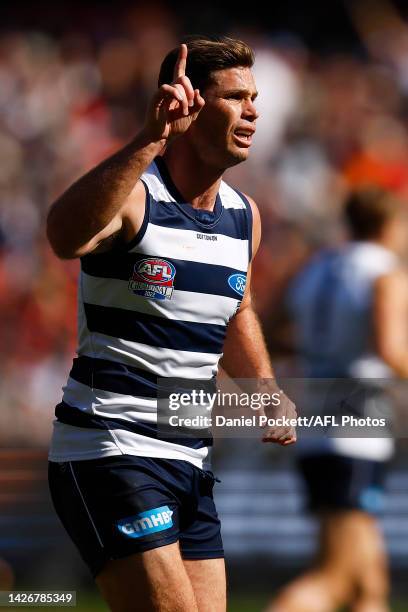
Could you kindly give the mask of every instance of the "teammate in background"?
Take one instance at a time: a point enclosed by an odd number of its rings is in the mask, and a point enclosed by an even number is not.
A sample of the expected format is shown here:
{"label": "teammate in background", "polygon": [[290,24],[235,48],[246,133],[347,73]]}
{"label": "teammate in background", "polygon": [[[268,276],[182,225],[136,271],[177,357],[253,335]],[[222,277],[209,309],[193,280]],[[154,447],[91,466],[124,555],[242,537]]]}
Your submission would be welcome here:
{"label": "teammate in background", "polygon": [[[79,304],[79,349],[61,402],[58,406],[50,455],[50,486],[57,513],[90,568],[105,599],[114,612],[146,611],[219,612],[226,610],[225,574],[220,527],[212,496],[214,477],[208,469],[208,440],[189,438],[163,441],[157,434],[157,378],[213,379],[223,352],[223,367],[231,377],[270,379],[274,377],[259,324],[251,304],[250,285],[251,262],[260,242],[260,221],[255,202],[222,181],[223,171],[247,159],[258,115],[254,104],[257,93],[252,73],[253,51],[243,42],[227,38],[211,39],[195,36],[167,55],[161,67],[158,90],[151,102],[143,130],[132,142],[73,184],[52,206],[48,220],[48,236],[55,253],[62,258],[81,257]],[[287,445],[296,440],[293,428],[267,430],[263,440]],[[281,414],[297,415],[289,400],[282,404]]]}
{"label": "teammate in background", "polygon": [[[290,310],[294,321],[295,342],[304,367],[305,377],[356,379],[383,378],[395,376],[408,377],[408,301],[407,278],[399,263],[399,258],[407,244],[407,228],[403,204],[388,193],[373,188],[350,194],[345,206],[345,214],[351,235],[350,243],[338,249],[319,253],[295,279],[289,295]],[[330,612],[348,604],[354,612],[384,612],[390,609],[387,602],[389,589],[387,563],[384,542],[374,515],[381,507],[384,468],[393,451],[393,441],[390,437],[374,438],[354,438],[327,437],[300,439],[298,445],[299,466],[309,495],[310,509],[319,514],[320,524],[318,560],[315,567],[284,588],[267,610],[271,612]],[[370,412],[369,400],[384,401],[381,390],[368,390],[359,407],[365,416]]]}

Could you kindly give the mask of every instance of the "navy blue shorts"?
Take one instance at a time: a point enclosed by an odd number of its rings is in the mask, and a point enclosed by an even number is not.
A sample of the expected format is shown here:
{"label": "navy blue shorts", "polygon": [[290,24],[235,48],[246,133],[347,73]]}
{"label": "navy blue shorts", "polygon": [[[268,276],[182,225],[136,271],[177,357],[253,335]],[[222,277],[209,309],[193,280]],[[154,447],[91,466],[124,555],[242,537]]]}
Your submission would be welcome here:
{"label": "navy blue shorts", "polygon": [[99,459],[59,463],[49,462],[49,483],[51,495],[58,516],[95,578],[107,560],[120,558],[166,545],[179,541],[182,556],[186,559],[207,559],[224,557],[219,521],[213,498],[214,475],[209,471],[203,471],[186,461],[150,458],[124,455]]}
{"label": "navy blue shorts", "polygon": [[306,455],[298,459],[298,464],[305,483],[309,509],[313,511],[322,511],[351,510],[356,509],[375,514],[382,512],[384,504],[384,483],[386,468],[385,462],[328,454]]}

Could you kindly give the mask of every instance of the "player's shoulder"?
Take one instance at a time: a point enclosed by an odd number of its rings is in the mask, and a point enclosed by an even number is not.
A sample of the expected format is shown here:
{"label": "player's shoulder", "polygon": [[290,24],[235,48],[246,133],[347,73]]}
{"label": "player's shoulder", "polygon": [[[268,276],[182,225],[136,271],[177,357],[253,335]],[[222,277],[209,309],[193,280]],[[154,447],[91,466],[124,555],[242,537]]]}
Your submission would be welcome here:
{"label": "player's shoulder", "polygon": [[[251,236],[251,260],[255,256],[258,250],[260,244],[261,238],[261,219],[258,207],[254,199],[246,193],[238,190],[235,190],[238,195],[245,205],[249,220],[249,224]],[[231,190],[235,188],[230,187]]]}
{"label": "player's shoulder", "polygon": [[158,201],[165,201],[169,199],[168,190],[165,183],[160,170],[157,158],[151,162],[149,166],[145,169],[140,178],[141,182],[144,183],[145,187],[153,198]]}
{"label": "player's shoulder", "polygon": [[251,215],[252,221],[253,226],[254,230],[261,225],[261,221],[259,209],[254,199],[246,193],[241,191],[237,191],[246,203],[247,208]]}
{"label": "player's shoulder", "polygon": [[232,186],[223,180],[222,179],[220,187],[220,193],[224,207],[239,208],[245,207],[250,214],[254,224],[256,225],[260,224],[260,215],[258,207],[254,199],[246,193]]}
{"label": "player's shoulder", "polygon": [[243,209],[247,208],[249,210],[252,208],[250,200],[246,194],[234,186],[228,183],[224,180],[222,180],[219,189],[219,193],[221,197],[224,208],[231,209]]}
{"label": "player's shoulder", "polygon": [[260,216],[259,209],[255,201],[252,197],[245,193],[242,194],[246,198],[249,203],[251,210],[254,223],[260,223]]}

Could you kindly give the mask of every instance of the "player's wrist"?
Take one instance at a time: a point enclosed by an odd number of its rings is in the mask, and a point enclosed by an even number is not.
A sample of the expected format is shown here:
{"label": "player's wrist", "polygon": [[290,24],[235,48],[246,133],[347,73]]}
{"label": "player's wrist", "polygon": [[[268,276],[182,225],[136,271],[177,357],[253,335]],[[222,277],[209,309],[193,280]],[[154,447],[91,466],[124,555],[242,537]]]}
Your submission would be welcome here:
{"label": "player's wrist", "polygon": [[145,125],[139,133],[135,140],[144,147],[149,147],[147,148],[157,149],[157,153],[160,153],[164,146],[166,146],[168,139],[147,125]]}

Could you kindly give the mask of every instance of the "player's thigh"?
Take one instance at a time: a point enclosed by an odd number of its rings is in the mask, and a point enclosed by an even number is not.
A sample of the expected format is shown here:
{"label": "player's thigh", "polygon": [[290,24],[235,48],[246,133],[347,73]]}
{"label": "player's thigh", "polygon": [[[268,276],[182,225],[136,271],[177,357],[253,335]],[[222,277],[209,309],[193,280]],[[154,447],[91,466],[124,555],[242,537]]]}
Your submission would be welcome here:
{"label": "player's thigh", "polygon": [[194,487],[195,493],[191,507],[194,511],[183,514],[183,525],[180,531],[180,547],[186,569],[192,583],[198,606],[199,612],[225,612],[226,606],[226,595],[224,554],[220,526],[220,521],[216,509],[213,496],[213,490],[216,479],[212,472],[208,470],[204,471],[196,468]]}
{"label": "player's thigh", "polygon": [[107,562],[102,570],[95,579],[101,593],[108,604],[112,612],[197,612],[198,609],[191,581],[185,568],[181,557],[178,543],[175,543]]}
{"label": "player's thigh", "polygon": [[188,560],[184,559],[184,565],[191,582],[194,592],[199,612],[225,612],[226,608],[226,584],[225,563],[223,558],[214,558],[216,559],[194,560]]}

